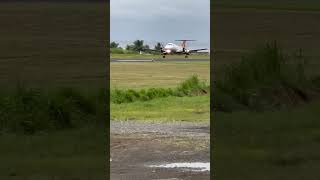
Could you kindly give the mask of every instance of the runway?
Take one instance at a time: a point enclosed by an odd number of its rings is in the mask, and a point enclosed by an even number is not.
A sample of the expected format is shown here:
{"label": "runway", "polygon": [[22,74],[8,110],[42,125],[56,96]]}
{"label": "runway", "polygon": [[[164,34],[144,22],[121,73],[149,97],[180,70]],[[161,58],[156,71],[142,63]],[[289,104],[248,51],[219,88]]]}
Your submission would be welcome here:
{"label": "runway", "polygon": [[111,62],[119,62],[117,63],[122,62],[208,62],[211,60],[209,59],[111,59]]}

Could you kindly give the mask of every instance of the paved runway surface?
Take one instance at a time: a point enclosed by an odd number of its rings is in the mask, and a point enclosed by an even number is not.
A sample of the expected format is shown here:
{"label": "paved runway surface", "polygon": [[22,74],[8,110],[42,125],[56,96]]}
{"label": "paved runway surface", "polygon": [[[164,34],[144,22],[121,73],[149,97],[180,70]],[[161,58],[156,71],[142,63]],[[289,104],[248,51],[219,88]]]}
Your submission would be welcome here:
{"label": "paved runway surface", "polygon": [[209,59],[111,59],[111,62],[208,62],[211,60]]}
{"label": "paved runway surface", "polygon": [[198,168],[177,167],[176,165],[170,168],[164,166],[176,164],[208,164],[210,161],[210,123],[192,123],[184,122],[164,123],[150,122],[128,121],[110,121],[110,163],[111,179],[114,180],[174,180],[206,180],[210,179],[210,170],[203,171]]}

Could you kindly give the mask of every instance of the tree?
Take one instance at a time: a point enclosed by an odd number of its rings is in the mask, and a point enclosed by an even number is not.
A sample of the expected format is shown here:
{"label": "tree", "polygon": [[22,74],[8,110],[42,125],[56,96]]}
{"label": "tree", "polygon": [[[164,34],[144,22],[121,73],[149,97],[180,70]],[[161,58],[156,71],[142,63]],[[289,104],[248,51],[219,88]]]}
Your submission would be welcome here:
{"label": "tree", "polygon": [[110,43],[110,48],[119,48],[119,43],[117,43],[113,41],[113,42]]}
{"label": "tree", "polygon": [[139,52],[139,51],[143,51],[144,49],[144,41],[142,40],[137,40],[133,42],[133,50]]}
{"label": "tree", "polygon": [[149,45],[145,45],[143,48],[145,49],[143,50],[150,50],[150,49]]}
{"label": "tree", "polygon": [[159,42],[155,45],[154,49],[158,51],[161,51],[162,47],[161,43]]}
{"label": "tree", "polygon": [[133,45],[127,45],[126,48],[126,50],[131,51],[129,50],[133,50]]}
{"label": "tree", "polygon": [[150,49],[149,45],[144,45],[144,41],[142,40],[137,40],[135,41],[134,41],[132,45],[128,45],[126,46],[126,50],[131,51],[138,52],[147,51],[147,53]]}

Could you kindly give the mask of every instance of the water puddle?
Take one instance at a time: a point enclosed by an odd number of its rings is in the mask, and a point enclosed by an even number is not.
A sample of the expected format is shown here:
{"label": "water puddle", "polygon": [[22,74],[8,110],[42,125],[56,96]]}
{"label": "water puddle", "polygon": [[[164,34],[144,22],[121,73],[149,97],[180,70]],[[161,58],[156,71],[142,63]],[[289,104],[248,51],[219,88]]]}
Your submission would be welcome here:
{"label": "water puddle", "polygon": [[210,163],[194,162],[190,162],[192,163],[170,163],[164,164],[152,165],[148,165],[148,167],[153,168],[176,168],[187,171],[194,171],[201,172],[210,171]]}

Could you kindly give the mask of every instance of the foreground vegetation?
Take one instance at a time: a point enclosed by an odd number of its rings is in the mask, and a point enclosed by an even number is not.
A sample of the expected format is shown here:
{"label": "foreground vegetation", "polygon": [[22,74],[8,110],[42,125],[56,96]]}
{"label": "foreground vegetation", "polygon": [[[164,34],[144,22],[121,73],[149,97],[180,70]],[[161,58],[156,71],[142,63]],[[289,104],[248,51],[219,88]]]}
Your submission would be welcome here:
{"label": "foreground vegetation", "polygon": [[205,94],[209,94],[210,90],[210,86],[204,81],[200,80],[197,75],[192,75],[190,78],[182,82],[175,88],[174,89],[170,88],[153,88],[136,90],[132,89],[115,89],[111,91],[111,97],[110,101],[113,103],[119,104],[124,103],[129,103],[137,101],[148,101],[157,98],[162,98],[172,96],[180,97],[187,96],[196,96]]}
{"label": "foreground vegetation", "polygon": [[170,97],[154,99],[149,101],[138,101],[131,103],[116,104],[114,103],[111,104],[111,120],[137,120],[161,122],[183,121],[196,122],[208,122],[210,117],[210,95],[203,95],[205,96],[181,97]]}
{"label": "foreground vegetation", "polygon": [[95,125],[100,126],[104,124],[105,118],[105,108],[107,108],[107,99],[106,92],[104,89],[93,94],[87,94],[83,92],[82,93],[71,88],[63,88],[55,92],[46,92],[43,90],[29,89],[22,87],[18,87],[16,91],[8,92],[2,92],[0,99],[0,132],[7,133],[15,133],[34,134],[40,132],[46,132],[83,127],[87,125]]}
{"label": "foreground vegetation", "polygon": [[301,50],[297,53],[290,55],[284,54],[277,44],[273,43],[259,48],[251,54],[242,58],[241,62],[228,65],[217,76],[214,86],[215,98],[214,103],[214,107],[216,110],[225,111],[244,110],[257,111],[271,110],[293,106],[312,101],[318,98],[320,90],[319,77],[308,77],[305,72],[307,60],[303,55]]}
{"label": "foreground vegetation", "polygon": [[209,120],[210,115],[210,95],[209,97],[210,87],[204,82],[199,80],[198,76],[194,75],[184,81],[178,86],[175,88],[155,88],[135,90],[131,89],[121,89],[123,90],[116,89],[111,91],[111,118],[114,120],[145,120],[168,121],[198,121]]}
{"label": "foreground vegetation", "polygon": [[215,178],[220,179],[236,179],[243,180],[270,179],[279,180],[288,179],[292,180],[313,179],[319,176],[318,168],[320,164],[320,131],[320,123],[319,119],[320,115],[320,102],[307,104],[297,107],[279,111],[255,112],[248,111],[228,113],[214,111],[214,126],[215,131],[210,133],[214,136],[213,154]]}
{"label": "foreground vegetation", "polygon": [[[109,24],[106,20],[109,3],[105,2],[98,3],[90,2],[24,2],[11,1],[7,3],[0,3],[1,14],[0,19],[1,23],[0,34],[6,34],[1,37],[0,46],[1,51],[0,60],[1,73],[0,78],[0,165],[0,180],[35,180],[106,179],[107,136],[105,127],[106,117],[106,109],[99,99],[99,91],[93,92],[85,92],[96,88],[105,87],[106,79],[106,51],[105,47],[108,37],[106,33],[109,28]],[[18,83],[24,84],[23,88],[15,88]],[[60,89],[60,87],[72,87],[71,90]]]}
{"label": "foreground vegetation", "polygon": [[305,179],[314,179],[318,174],[320,144],[319,137],[320,122],[318,118],[320,114],[319,91],[319,77],[306,75],[305,68],[306,60],[301,52],[291,56],[284,54],[276,44],[267,44],[250,55],[243,58],[241,62],[227,65],[217,79],[214,85],[214,94],[213,98],[214,108],[213,135],[214,139],[213,152],[215,178],[222,179],[267,179],[288,179],[292,180]]}
{"label": "foreground vegetation", "polygon": [[15,91],[5,92],[1,92],[0,101],[0,157],[1,161],[0,168],[0,179],[32,179],[36,180],[67,179],[105,179],[106,175],[106,156],[105,151],[107,146],[106,121],[107,97],[104,90],[89,93],[69,88],[63,88],[56,90],[47,91],[43,89],[32,89],[23,87],[19,87]]}
{"label": "foreground vegetation", "polygon": [[[111,63],[111,115],[113,120],[145,120],[174,121],[184,120],[193,121],[198,121],[209,120],[209,106],[210,99],[209,95],[210,63],[206,62],[154,62],[152,63]],[[182,89],[178,90],[179,84],[186,81],[193,74],[199,75],[194,79],[196,83],[192,83],[192,86],[188,88],[184,87],[183,89],[193,89],[196,91],[190,92],[183,92]],[[207,107],[200,105],[204,104],[208,105]],[[192,102],[192,104],[187,104],[187,102]],[[206,92],[198,91],[201,89]],[[200,96],[196,96],[198,92]]]}
{"label": "foreground vegetation", "polygon": [[82,180],[93,179],[102,180],[106,179],[106,155],[105,151],[108,146],[106,136],[107,138],[106,130],[104,126],[87,125],[86,127],[62,130],[48,133],[46,131],[36,135],[31,135],[7,133],[2,133],[0,136],[0,157],[1,161],[0,166],[0,179],[11,179],[50,180],[75,179]]}

